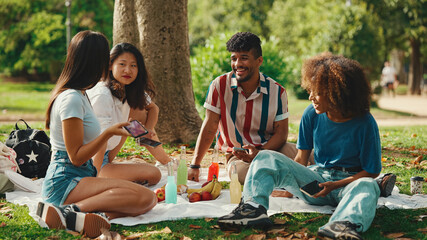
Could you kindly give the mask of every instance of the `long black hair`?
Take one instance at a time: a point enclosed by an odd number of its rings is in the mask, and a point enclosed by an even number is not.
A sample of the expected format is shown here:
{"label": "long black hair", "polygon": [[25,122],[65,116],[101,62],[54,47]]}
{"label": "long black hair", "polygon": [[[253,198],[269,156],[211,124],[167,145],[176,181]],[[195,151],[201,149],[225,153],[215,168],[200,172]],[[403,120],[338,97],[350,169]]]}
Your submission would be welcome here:
{"label": "long black hair", "polygon": [[130,107],[134,109],[143,109],[147,106],[147,101],[145,95],[146,92],[153,99],[155,95],[155,88],[146,68],[143,56],[139,50],[133,45],[129,43],[119,43],[113,47],[110,53],[110,65],[121,55],[125,53],[129,53],[133,54],[137,61],[138,73],[136,78],[131,84],[127,85],[123,88],[119,82],[115,79],[111,70],[109,72],[108,76],[106,80],[108,86],[111,91],[112,95],[120,99],[124,102],[127,101]]}
{"label": "long black hair", "polygon": [[101,33],[87,30],[77,33],[72,39],[68,48],[67,56],[64,67],[55,87],[52,92],[46,114],[46,120],[45,125],[48,130],[50,126],[50,115],[53,103],[59,94],[68,89],[84,90],[92,88],[99,80],[99,79],[108,74],[109,60],[109,46],[108,41],[105,36]]}

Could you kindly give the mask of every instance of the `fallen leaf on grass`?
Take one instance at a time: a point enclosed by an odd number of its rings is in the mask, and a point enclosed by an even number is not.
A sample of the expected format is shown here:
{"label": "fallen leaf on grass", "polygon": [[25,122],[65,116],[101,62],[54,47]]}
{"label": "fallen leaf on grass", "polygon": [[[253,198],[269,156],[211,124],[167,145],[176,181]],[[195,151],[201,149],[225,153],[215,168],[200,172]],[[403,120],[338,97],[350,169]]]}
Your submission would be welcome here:
{"label": "fallen leaf on grass", "polygon": [[415,165],[421,164],[420,163],[423,157],[422,155],[421,155],[417,157],[412,161],[410,162]]}
{"label": "fallen leaf on grass", "polygon": [[49,240],[60,240],[59,236],[50,236],[46,238]]}
{"label": "fallen leaf on grass", "polygon": [[311,219],[309,219],[303,222],[303,223],[307,224],[305,223],[309,223],[315,221],[324,217],[326,217],[322,215]]}
{"label": "fallen leaf on grass", "polygon": [[9,207],[3,207],[0,209],[0,213],[7,213],[13,211],[13,209]]}
{"label": "fallen leaf on grass", "polygon": [[420,228],[416,230],[423,233],[427,233],[427,227],[425,228]]}
{"label": "fallen leaf on grass", "polygon": [[283,225],[287,223],[289,221],[285,219],[281,219],[277,218],[272,221],[276,224],[278,224]]}
{"label": "fallen leaf on grass", "polygon": [[405,235],[405,233],[400,232],[398,233],[390,233],[386,235],[385,236],[385,237],[394,239],[395,238],[401,237]]}
{"label": "fallen leaf on grass", "polygon": [[266,238],[266,235],[264,234],[253,234],[248,236],[244,239],[247,240],[262,240]]}
{"label": "fallen leaf on grass", "polygon": [[164,229],[160,230],[146,232],[140,233],[136,233],[129,236],[125,237],[126,240],[132,239],[136,239],[141,237],[145,235],[158,234],[164,233],[168,234],[173,232],[169,229],[171,228],[165,227]]}
{"label": "fallen leaf on grass", "polygon": [[279,234],[283,236],[286,236],[290,234],[291,233],[289,233],[285,231],[284,230],[283,226],[282,228],[273,228],[267,231],[268,234]]}
{"label": "fallen leaf on grass", "polygon": [[5,227],[7,224],[4,222],[3,221],[0,225],[0,227]]}
{"label": "fallen leaf on grass", "polygon": [[218,225],[214,225],[209,228],[213,229],[220,229],[220,226]]}
{"label": "fallen leaf on grass", "polygon": [[196,225],[191,224],[190,223],[189,228],[196,229],[200,229],[203,227]]}
{"label": "fallen leaf on grass", "polygon": [[181,240],[192,240],[190,237],[184,236],[181,238],[179,239]]}
{"label": "fallen leaf on grass", "polygon": [[210,222],[215,219],[211,218],[205,218],[205,220],[204,218],[205,222]]}
{"label": "fallen leaf on grass", "polygon": [[111,232],[105,229],[103,229],[101,230],[102,234],[97,238],[95,239],[98,240],[121,240],[122,238],[122,236],[116,232]]}

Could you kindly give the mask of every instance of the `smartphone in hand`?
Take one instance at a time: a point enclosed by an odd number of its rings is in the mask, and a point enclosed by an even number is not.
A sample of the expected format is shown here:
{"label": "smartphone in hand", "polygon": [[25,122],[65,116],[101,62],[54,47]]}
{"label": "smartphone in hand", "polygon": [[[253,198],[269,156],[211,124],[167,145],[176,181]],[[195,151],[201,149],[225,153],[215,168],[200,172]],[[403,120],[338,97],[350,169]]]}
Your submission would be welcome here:
{"label": "smartphone in hand", "polygon": [[244,152],[249,153],[249,149],[241,148],[237,147],[233,147],[233,150],[236,151],[246,151]]}
{"label": "smartphone in hand", "polygon": [[320,187],[319,186],[320,182],[316,180],[312,182],[311,182],[304,186],[300,188],[301,191],[311,197],[312,197],[316,194],[322,190],[324,189]]}
{"label": "smartphone in hand", "polygon": [[141,137],[137,139],[137,142],[141,145],[145,145],[153,147],[155,147],[161,144],[162,143],[148,138],[142,137]]}
{"label": "smartphone in hand", "polygon": [[148,133],[148,130],[137,120],[132,120],[128,126],[124,126],[125,129],[135,138],[137,138],[144,135]]}

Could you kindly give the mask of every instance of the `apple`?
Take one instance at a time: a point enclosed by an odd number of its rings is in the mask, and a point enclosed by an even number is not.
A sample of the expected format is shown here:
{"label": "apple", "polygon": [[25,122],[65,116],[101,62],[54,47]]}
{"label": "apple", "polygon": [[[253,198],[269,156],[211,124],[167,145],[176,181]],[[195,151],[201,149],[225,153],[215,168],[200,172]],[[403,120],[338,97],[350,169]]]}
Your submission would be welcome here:
{"label": "apple", "polygon": [[201,197],[203,201],[212,200],[213,198],[210,192],[204,191],[201,193]]}
{"label": "apple", "polygon": [[156,194],[158,202],[164,201],[165,199],[165,189],[161,188],[158,188],[154,190],[155,195]]}
{"label": "apple", "polygon": [[188,196],[190,202],[196,202],[201,200],[202,199],[201,194],[197,192],[194,192],[190,194],[189,197]]}

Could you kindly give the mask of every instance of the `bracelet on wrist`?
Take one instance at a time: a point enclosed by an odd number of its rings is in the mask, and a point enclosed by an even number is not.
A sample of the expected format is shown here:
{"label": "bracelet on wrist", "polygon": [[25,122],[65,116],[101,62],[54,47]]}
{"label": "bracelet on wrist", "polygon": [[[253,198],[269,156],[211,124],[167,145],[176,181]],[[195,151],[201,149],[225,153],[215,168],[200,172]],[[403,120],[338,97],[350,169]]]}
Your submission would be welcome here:
{"label": "bracelet on wrist", "polygon": [[199,169],[201,166],[198,164],[191,164],[190,167],[192,169]]}

